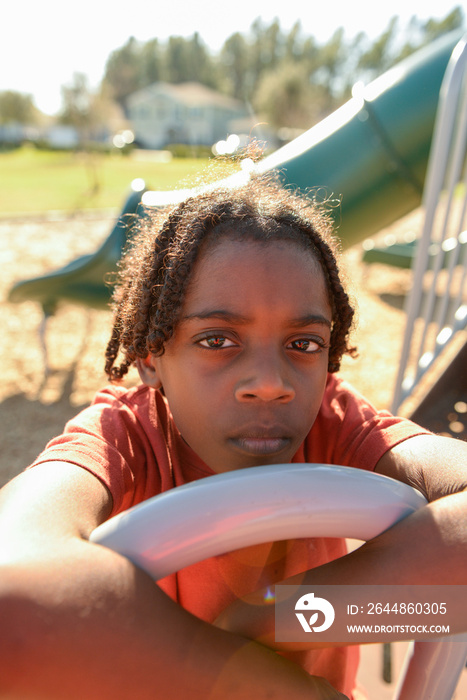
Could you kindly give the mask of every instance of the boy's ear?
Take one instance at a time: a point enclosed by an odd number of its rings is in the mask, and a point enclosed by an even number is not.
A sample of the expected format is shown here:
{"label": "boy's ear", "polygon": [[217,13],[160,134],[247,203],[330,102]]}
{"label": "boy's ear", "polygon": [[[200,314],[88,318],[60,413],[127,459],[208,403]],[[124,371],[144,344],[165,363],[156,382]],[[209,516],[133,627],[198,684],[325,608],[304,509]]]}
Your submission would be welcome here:
{"label": "boy's ear", "polygon": [[162,385],[155,368],[152,356],[148,355],[146,359],[137,358],[135,363],[141,380],[144,384],[151,387],[155,389],[159,389]]}

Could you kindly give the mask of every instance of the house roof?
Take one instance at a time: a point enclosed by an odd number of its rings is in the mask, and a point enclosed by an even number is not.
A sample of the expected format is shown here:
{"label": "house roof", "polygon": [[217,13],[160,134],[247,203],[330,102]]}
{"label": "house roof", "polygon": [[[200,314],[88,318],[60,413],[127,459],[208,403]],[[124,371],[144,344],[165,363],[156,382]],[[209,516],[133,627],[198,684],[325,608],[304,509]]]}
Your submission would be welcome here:
{"label": "house roof", "polygon": [[224,95],[198,82],[188,82],[177,84],[162,82],[156,82],[131,94],[127,99],[127,104],[130,105],[138,104],[146,101],[157,95],[166,95],[178,102],[190,107],[201,106],[214,106],[223,107],[227,109],[241,110],[244,106],[242,102],[233,98]]}

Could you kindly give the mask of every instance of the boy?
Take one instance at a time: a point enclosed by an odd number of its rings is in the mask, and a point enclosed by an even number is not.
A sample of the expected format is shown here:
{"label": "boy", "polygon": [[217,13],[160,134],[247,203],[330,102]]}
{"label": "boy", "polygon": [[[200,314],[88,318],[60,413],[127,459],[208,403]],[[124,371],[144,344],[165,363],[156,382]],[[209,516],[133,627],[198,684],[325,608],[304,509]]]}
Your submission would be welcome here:
{"label": "boy", "polygon": [[[465,443],[436,436],[410,422],[376,410],[336,375],[343,352],[354,352],[348,339],[354,313],[340,278],[327,219],[318,208],[271,183],[254,180],[246,187],[230,191],[215,191],[186,201],[169,214],[160,226],[147,219],[140,237],[127,254],[115,300],[115,321],[105,369],[115,383],[135,364],[143,384],[131,390],[110,386],[51,443],[32,467],[3,489],[0,514],[3,535],[0,602],[2,690],[13,697],[214,699],[279,698],[360,698],[356,686],[357,648],[314,649],[280,655],[258,641],[271,626],[271,606],[251,619],[240,598],[306,571],[304,584],[467,583],[467,464]],[[334,463],[376,471],[417,487],[430,504],[346,557],[343,542],[317,539],[267,543],[202,562],[154,585],[148,576],[117,554],[87,541],[92,530],[108,517],[167,489],[214,473],[293,461]]]}

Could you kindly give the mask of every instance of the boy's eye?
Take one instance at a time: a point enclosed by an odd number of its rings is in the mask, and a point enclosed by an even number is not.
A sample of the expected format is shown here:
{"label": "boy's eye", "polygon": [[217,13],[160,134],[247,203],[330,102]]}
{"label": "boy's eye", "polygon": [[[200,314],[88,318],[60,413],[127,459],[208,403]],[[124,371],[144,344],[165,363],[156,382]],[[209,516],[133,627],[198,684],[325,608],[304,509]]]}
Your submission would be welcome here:
{"label": "boy's eye", "polygon": [[224,336],[217,335],[215,336],[209,336],[202,339],[198,341],[201,346],[215,349],[222,348],[231,347],[235,346],[235,343]]}
{"label": "boy's eye", "polygon": [[306,353],[311,353],[316,352],[321,349],[322,346],[316,341],[309,339],[299,339],[290,342],[289,345],[292,349],[300,351]]}

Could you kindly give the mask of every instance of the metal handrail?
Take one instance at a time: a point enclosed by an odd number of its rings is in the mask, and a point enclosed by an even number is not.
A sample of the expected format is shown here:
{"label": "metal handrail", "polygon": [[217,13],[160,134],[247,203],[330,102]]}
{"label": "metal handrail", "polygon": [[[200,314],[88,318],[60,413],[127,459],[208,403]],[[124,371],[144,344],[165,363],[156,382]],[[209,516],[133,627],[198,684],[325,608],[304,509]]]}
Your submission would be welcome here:
{"label": "metal handrail", "polygon": [[[423,198],[424,221],[413,269],[413,283],[406,305],[406,327],[391,408],[393,413],[397,413],[403,401],[411,395],[424,375],[457,334],[467,326],[467,233],[465,226],[467,203],[467,167],[465,163],[467,139],[467,34],[455,47],[442,84]],[[440,304],[436,304],[439,278],[443,268],[447,268],[447,279],[443,281],[443,292]],[[459,207],[460,197],[455,193],[460,182],[464,188],[464,199]],[[418,335],[413,333],[418,317],[422,319],[422,328]],[[432,276],[429,290],[424,290],[427,274]],[[461,270],[456,283],[454,274],[457,267]],[[457,223],[452,221],[457,215]]]}

